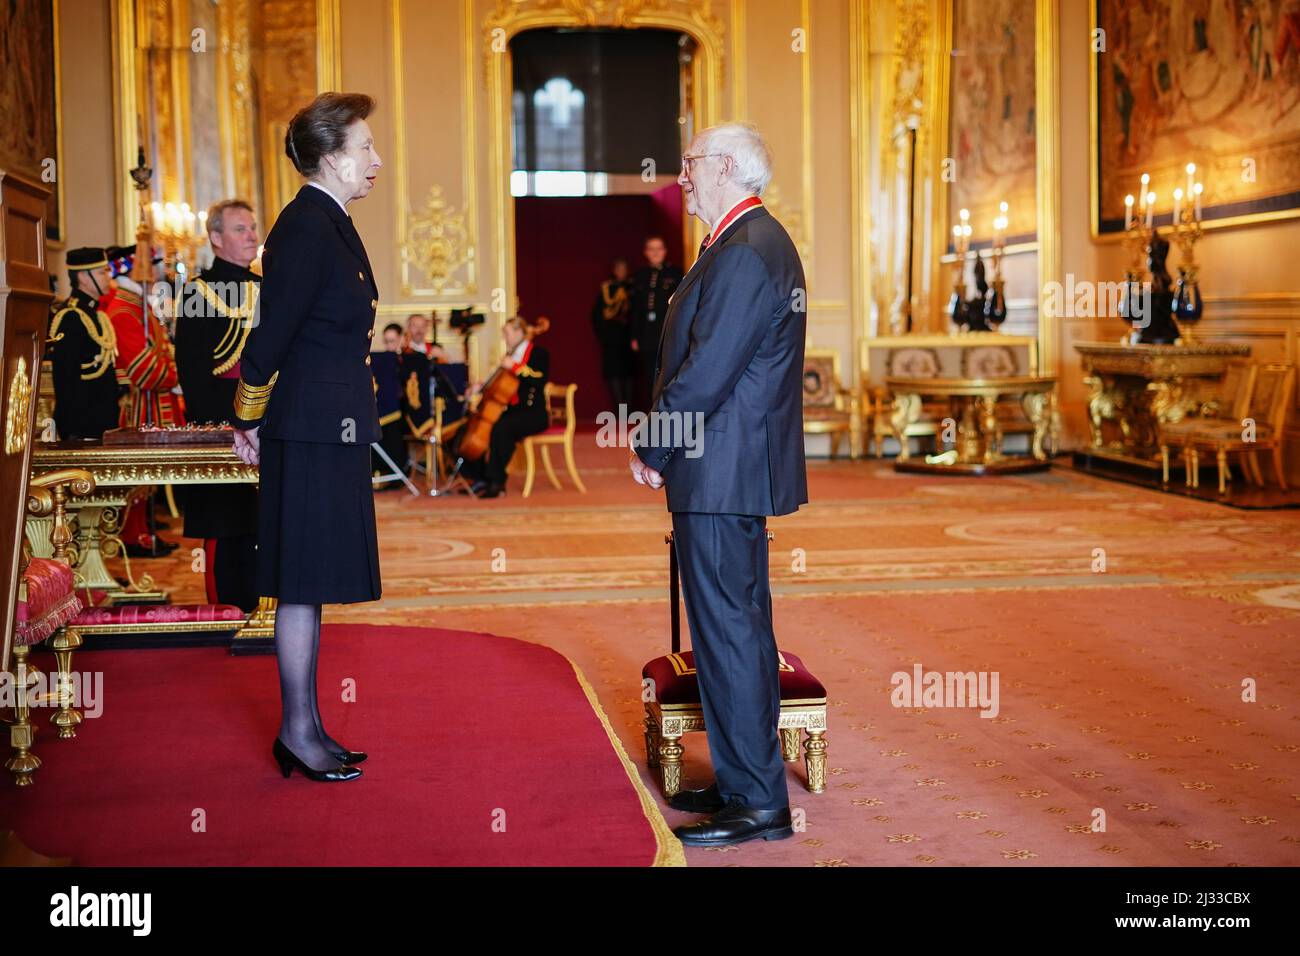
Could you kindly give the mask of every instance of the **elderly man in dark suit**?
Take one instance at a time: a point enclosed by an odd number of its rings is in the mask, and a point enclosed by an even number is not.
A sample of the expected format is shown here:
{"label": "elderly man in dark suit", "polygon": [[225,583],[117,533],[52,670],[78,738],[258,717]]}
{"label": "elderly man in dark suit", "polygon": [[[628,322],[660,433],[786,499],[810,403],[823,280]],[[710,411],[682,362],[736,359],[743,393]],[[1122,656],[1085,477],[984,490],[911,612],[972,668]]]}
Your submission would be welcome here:
{"label": "elderly man in dark suit", "polygon": [[[756,839],[780,839],[793,835],[777,727],[780,707],[777,648],[773,630],[765,516],[791,513],[808,500],[802,433],[801,379],[806,325],[806,294],[801,263],[792,239],[758,199],[771,177],[770,151],[752,125],[732,124],[703,130],[690,143],[679,178],[688,210],[711,226],[699,256],[672,296],[664,325],[649,425],[634,438],[630,466],[635,480],[655,489],[666,485],[716,783],[705,790],[680,792],[670,802],[675,808],[712,815],[675,831],[687,845],[719,846]],[[694,421],[703,421],[702,441],[687,443]]]}

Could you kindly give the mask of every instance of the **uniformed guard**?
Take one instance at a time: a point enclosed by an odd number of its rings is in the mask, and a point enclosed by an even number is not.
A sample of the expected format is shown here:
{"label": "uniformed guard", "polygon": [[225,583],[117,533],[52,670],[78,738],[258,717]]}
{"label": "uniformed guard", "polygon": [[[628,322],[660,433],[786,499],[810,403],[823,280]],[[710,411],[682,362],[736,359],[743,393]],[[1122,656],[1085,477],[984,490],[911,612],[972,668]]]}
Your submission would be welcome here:
{"label": "uniformed guard", "polygon": [[113,324],[99,306],[99,300],[110,293],[111,279],[104,249],[96,247],[84,247],[68,251],[66,261],[72,291],[69,298],[55,307],[48,330],[49,356],[52,364],[55,393],[54,419],[61,439],[100,439],[106,430],[116,427],[118,420],[118,387],[114,371],[117,347]]}
{"label": "uniformed guard", "polygon": [[402,389],[401,399],[403,415],[408,435],[424,440],[434,427],[431,403],[431,371],[432,361],[423,350],[416,349],[409,340],[404,337],[399,355]]}
{"label": "uniformed guard", "polygon": [[630,309],[630,329],[632,350],[636,353],[640,372],[638,390],[641,406],[646,411],[649,407],[656,360],[669,299],[683,277],[683,271],[668,262],[666,246],[662,237],[652,236],[645,241],[643,252],[648,264],[633,276]]}
{"label": "uniformed guard", "polygon": [[[372,375],[374,380],[376,404],[381,431],[379,445],[398,468],[405,471],[407,460],[404,437],[405,427],[403,419],[400,351],[402,343],[402,330],[400,325],[393,323],[384,328],[385,350],[370,353]],[[378,474],[391,474],[391,469],[379,454],[374,454],[371,468]],[[400,480],[394,479],[379,486],[380,490],[402,488]]]}
{"label": "uniformed guard", "polygon": [[609,278],[602,282],[591,312],[591,321],[596,338],[601,350],[602,375],[606,383],[615,413],[620,406],[631,406],[634,399],[633,391],[635,356],[631,350],[628,324],[631,283],[627,261],[619,257],[612,262]]}
{"label": "uniformed guard", "polygon": [[135,247],[116,247],[105,251],[115,272],[111,294],[101,304],[112,323],[117,343],[116,368],[118,384],[127,387],[117,424],[122,428],[159,427],[178,427],[185,424],[185,417],[177,391],[178,381],[172,344],[167,331],[144,299],[145,291],[130,275]]}
{"label": "uniformed guard", "polygon": [[[189,421],[204,424],[227,424],[232,416],[243,348],[251,331],[260,289],[260,276],[250,269],[259,252],[258,227],[252,206],[240,199],[220,200],[209,209],[206,224],[214,258],[211,266],[185,286],[176,307],[176,363]],[[257,605],[256,560],[258,509],[256,486],[248,484],[190,485],[184,488],[184,534],[204,540],[209,600],[251,610]]]}

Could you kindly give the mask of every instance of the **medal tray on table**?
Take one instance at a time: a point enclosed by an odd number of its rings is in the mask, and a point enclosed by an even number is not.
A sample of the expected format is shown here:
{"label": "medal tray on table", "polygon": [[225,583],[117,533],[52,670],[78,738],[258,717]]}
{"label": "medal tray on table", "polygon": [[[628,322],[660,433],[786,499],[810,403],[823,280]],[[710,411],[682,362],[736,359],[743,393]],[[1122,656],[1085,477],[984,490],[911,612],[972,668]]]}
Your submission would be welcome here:
{"label": "medal tray on table", "polygon": [[103,442],[105,446],[129,445],[134,446],[216,445],[233,446],[233,429],[227,426],[186,426],[179,428],[154,429],[126,428],[111,429],[103,434]]}

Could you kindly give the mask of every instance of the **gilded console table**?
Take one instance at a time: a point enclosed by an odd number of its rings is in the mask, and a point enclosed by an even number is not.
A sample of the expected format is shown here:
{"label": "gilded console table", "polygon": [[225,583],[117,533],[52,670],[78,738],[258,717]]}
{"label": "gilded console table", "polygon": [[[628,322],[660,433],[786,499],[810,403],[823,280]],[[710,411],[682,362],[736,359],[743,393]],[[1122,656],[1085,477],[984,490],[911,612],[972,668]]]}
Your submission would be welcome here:
{"label": "gilded console table", "polygon": [[1160,468],[1159,435],[1160,425],[1177,422],[1211,398],[1231,361],[1250,356],[1249,345],[1192,343],[1172,345],[1095,343],[1083,342],[1074,345],[1080,355],[1085,382],[1091,389],[1088,407],[1092,454],[1152,468]]}
{"label": "gilded console table", "polygon": [[[1056,380],[1054,376],[1027,375],[995,378],[959,379],[888,377],[885,383],[894,395],[891,422],[895,434],[903,435],[920,414],[923,396],[949,400],[955,431],[955,447],[940,454],[926,456],[921,462],[912,458],[905,440],[894,466],[900,471],[965,474],[975,475],[1043,470],[1051,466],[1045,447],[1049,440],[1054,441],[1053,429]],[[1004,398],[1018,398],[1033,428],[1031,454],[1027,456],[1007,456],[1002,451],[1003,428],[998,415],[999,401]]]}
{"label": "gilded console table", "polygon": [[[83,585],[93,590],[103,590],[111,597],[131,596],[137,598],[152,585],[146,578],[135,589],[124,589],[105,565],[106,544],[110,554],[122,544],[115,534],[122,509],[140,486],[163,484],[201,484],[258,483],[260,470],[241,461],[229,445],[104,445],[100,442],[35,443],[32,458],[32,472],[78,467],[91,473],[97,486],[93,494],[77,501],[77,571]],[[269,636],[274,624],[274,602],[265,597],[236,637],[252,638]],[[29,537],[36,552],[38,534]]]}

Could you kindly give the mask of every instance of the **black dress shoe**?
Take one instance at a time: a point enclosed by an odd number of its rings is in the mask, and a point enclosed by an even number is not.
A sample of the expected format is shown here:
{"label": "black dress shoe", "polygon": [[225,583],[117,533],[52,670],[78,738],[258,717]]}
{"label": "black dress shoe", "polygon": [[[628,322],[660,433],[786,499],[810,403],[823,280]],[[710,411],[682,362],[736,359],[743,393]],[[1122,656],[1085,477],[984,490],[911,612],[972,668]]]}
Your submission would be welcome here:
{"label": "black dress shoe", "polygon": [[725,804],[715,783],[704,789],[680,791],[669,799],[669,805],[674,809],[685,812],[705,814],[711,814],[723,809]]}
{"label": "black dress shoe", "polygon": [[330,750],[331,755],[337,759],[343,764],[352,765],[358,764],[366,760],[368,755],[364,752],[357,752],[346,750],[338,751]]}
{"label": "black dress shoe", "polygon": [[789,807],[767,811],[757,810],[733,801],[706,819],[674,829],[674,833],[685,845],[709,847],[732,845],[757,839],[770,840],[784,839],[793,835]]}
{"label": "black dress shoe", "polygon": [[354,767],[342,766],[325,770],[316,770],[308,766],[289,750],[277,737],[273,745],[273,754],[285,778],[289,777],[293,769],[297,769],[308,779],[318,782],[340,782],[355,779],[361,776],[362,772]]}
{"label": "black dress shoe", "polygon": [[490,484],[477,495],[482,498],[494,498],[506,495],[504,485]]}

